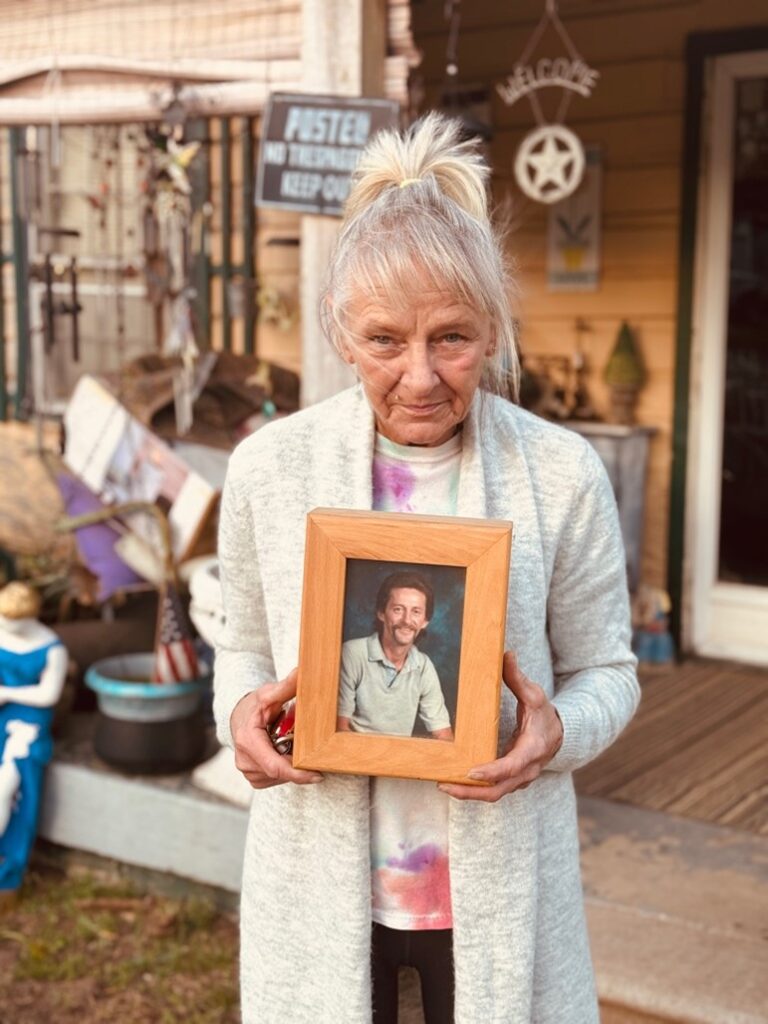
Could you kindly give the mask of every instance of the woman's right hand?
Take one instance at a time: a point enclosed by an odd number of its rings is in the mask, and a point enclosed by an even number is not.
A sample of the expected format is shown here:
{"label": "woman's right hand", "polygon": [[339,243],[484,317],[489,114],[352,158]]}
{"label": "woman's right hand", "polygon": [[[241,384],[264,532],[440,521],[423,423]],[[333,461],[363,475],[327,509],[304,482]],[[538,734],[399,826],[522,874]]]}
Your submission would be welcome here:
{"label": "woman's right hand", "polygon": [[235,764],[253,788],[262,789],[289,782],[300,784],[309,784],[323,781],[323,776],[319,773],[294,769],[289,755],[281,755],[274,748],[267,731],[270,724],[278,715],[284,704],[296,695],[298,669],[294,670],[281,682],[265,684],[242,698],[235,707],[230,718],[230,724],[235,750]]}

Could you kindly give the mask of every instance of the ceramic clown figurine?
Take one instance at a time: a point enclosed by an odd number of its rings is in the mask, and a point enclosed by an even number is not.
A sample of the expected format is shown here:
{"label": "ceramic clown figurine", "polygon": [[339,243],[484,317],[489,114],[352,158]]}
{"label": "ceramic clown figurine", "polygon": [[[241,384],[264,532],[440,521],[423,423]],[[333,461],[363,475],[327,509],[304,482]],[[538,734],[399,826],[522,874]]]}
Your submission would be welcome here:
{"label": "ceramic clown figurine", "polygon": [[36,831],[44,768],[52,754],[51,724],[54,708],[62,692],[68,664],[67,652],[55,634],[36,619],[40,609],[40,597],[30,585],[13,581],[0,590],[0,905],[11,902],[20,887]]}

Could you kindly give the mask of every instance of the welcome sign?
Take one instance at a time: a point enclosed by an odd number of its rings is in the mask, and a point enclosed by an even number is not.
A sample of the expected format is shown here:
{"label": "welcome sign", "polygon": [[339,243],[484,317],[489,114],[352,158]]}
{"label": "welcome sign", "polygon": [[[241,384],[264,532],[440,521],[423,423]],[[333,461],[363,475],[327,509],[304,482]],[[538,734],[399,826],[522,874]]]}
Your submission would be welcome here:
{"label": "welcome sign", "polygon": [[306,94],[272,94],[263,123],[255,200],[257,205],[297,210],[301,212],[340,215],[350,187],[350,176],[367,142],[378,130],[397,125],[399,107],[395,101]]}

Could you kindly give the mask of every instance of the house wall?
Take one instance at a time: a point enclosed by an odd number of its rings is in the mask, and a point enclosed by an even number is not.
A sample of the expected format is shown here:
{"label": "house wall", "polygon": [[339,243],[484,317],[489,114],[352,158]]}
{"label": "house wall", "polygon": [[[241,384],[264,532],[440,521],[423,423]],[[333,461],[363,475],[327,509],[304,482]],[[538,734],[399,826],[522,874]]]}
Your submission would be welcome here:
{"label": "house wall", "polygon": [[[761,0],[582,0],[560,0],[560,16],[584,61],[601,72],[598,84],[589,100],[574,94],[564,122],[585,142],[601,146],[603,167],[602,276],[597,292],[550,294],[546,284],[546,209],[524,198],[513,180],[512,163],[518,144],[535,123],[528,99],[508,108],[494,89],[522,54],[545,7],[541,0],[476,0],[462,5],[458,55],[460,84],[488,89],[494,136],[489,148],[495,202],[506,205],[512,228],[507,245],[521,286],[522,349],[528,356],[574,353],[576,317],[583,318],[590,329],[581,338],[591,371],[587,386],[600,412],[607,412],[607,393],[600,377],[623,318],[635,329],[649,376],[639,401],[638,422],[657,428],[651,446],[647,486],[642,581],[664,587],[666,583],[680,201],[686,37],[691,33],[761,24],[766,10]],[[447,38],[443,0],[413,0],[413,39],[425,55],[418,73],[423,77],[424,109],[441,103]],[[551,28],[533,55],[559,56],[565,49]],[[560,90],[548,90],[559,101]]]}

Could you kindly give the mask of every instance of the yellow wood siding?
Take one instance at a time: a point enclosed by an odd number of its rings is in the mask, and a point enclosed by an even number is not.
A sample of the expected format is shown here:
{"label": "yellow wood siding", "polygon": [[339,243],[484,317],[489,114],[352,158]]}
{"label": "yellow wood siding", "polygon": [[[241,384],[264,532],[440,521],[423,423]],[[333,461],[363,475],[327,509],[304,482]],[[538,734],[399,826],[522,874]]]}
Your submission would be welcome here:
{"label": "yellow wood siding", "polygon": [[[599,144],[603,159],[602,275],[599,289],[591,293],[550,293],[546,284],[546,210],[526,199],[515,186],[511,168],[516,147],[535,121],[527,98],[508,108],[494,90],[523,52],[545,5],[537,0],[475,0],[463,5],[458,54],[460,83],[489,89],[494,137],[490,145],[495,201],[511,203],[509,250],[521,283],[522,347],[527,355],[570,354],[575,346],[575,318],[582,317],[591,329],[581,337],[591,369],[588,387],[599,410],[607,413],[607,396],[601,375],[622,320],[626,318],[637,333],[649,376],[638,406],[638,422],[657,428],[651,447],[647,489],[642,574],[644,582],[665,586],[672,427],[680,187],[686,39],[690,33],[760,24],[765,20],[765,3],[756,0],[562,0],[558,5],[562,20],[585,61],[601,73],[592,98],[573,97],[565,121],[585,143]],[[438,103],[443,82],[447,38],[443,0],[426,0],[413,6],[414,39],[425,55],[419,73],[423,76],[427,107]],[[550,29],[534,56],[560,56],[565,48]],[[558,89],[539,92],[549,117],[561,95]]]}

